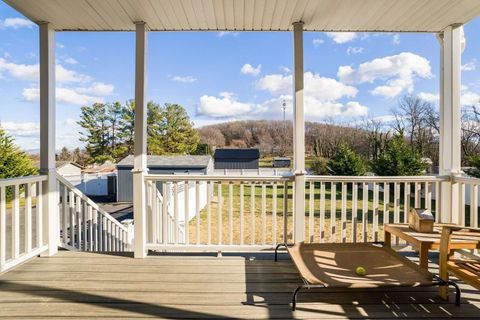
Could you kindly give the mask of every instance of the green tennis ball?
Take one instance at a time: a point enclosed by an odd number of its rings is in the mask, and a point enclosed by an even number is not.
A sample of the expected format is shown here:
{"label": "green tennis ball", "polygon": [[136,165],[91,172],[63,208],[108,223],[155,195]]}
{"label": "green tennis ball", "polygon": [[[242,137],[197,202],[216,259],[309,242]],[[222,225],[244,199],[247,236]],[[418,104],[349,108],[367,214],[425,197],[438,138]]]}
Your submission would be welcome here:
{"label": "green tennis ball", "polygon": [[355,271],[357,275],[361,276],[365,276],[366,275],[366,271],[364,267],[360,266],[358,266]]}

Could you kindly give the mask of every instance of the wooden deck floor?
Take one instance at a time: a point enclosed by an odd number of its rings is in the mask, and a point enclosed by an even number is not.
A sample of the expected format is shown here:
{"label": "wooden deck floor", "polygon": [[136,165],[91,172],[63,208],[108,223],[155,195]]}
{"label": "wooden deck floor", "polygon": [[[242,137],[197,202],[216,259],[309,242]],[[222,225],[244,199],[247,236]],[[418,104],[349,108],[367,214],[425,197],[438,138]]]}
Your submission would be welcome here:
{"label": "wooden deck floor", "polygon": [[404,289],[385,291],[365,290],[344,292],[326,291],[316,294],[300,294],[297,312],[292,312],[289,305],[292,291],[301,282],[290,260],[284,259],[276,263],[272,261],[272,254],[224,255],[220,257],[204,255],[159,255],[140,260],[136,260],[126,256],[61,251],[55,258],[36,258],[0,276],[0,318],[30,319],[37,318],[140,318],[144,317],[161,318],[230,318],[246,319],[267,318],[339,319],[350,318],[373,318],[377,319],[398,318],[480,318],[480,293],[462,283],[463,297],[461,307],[439,300],[436,289],[424,288],[413,291]]}

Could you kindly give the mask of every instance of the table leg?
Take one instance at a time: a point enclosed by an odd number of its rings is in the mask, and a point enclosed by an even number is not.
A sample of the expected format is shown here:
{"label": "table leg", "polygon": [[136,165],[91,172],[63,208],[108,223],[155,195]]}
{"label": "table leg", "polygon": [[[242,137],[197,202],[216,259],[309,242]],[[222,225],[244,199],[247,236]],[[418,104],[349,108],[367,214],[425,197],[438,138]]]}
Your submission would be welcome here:
{"label": "table leg", "polygon": [[385,231],[384,234],[384,245],[387,246],[391,247],[391,233],[387,231]]}
{"label": "table leg", "polygon": [[428,270],[428,260],[429,244],[427,243],[421,243],[418,248],[419,250],[419,260],[420,258],[419,264],[421,267]]}

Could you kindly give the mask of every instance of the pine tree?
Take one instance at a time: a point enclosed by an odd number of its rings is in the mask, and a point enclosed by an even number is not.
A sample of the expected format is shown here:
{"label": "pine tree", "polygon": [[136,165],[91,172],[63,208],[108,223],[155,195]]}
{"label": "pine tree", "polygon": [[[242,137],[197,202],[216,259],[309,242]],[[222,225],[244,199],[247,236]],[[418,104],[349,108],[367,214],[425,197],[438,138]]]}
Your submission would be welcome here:
{"label": "pine tree", "polygon": [[428,166],[428,164],[424,162],[419,154],[413,150],[406,142],[403,135],[395,135],[387,142],[384,150],[377,159],[372,162],[372,169],[377,175],[384,176],[410,176],[421,175]]}
{"label": "pine tree", "polygon": [[38,174],[38,170],[34,166],[33,164],[26,154],[19,149],[15,144],[13,138],[9,135],[0,127],[0,179],[17,177],[33,175]]}
{"label": "pine tree", "polygon": [[351,176],[360,176],[366,174],[366,167],[365,162],[362,157],[354,152],[346,143],[342,143],[334,157],[328,161],[328,168],[330,172],[334,175]]}

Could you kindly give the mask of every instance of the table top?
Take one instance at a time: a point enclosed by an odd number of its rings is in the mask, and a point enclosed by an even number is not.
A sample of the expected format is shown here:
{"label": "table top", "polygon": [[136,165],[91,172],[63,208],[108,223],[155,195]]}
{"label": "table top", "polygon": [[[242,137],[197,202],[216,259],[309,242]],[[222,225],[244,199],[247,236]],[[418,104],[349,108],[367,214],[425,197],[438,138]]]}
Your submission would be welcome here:
{"label": "table top", "polygon": [[[413,230],[406,224],[385,224],[385,232],[389,232],[390,234],[401,238],[412,244],[418,245],[423,244],[429,244],[431,249],[435,249],[439,248],[441,236],[441,231],[443,226],[453,225],[451,224],[435,224],[434,229],[432,233],[418,232]],[[469,233],[453,232],[451,240],[451,249],[471,249],[480,247],[480,236]]]}

